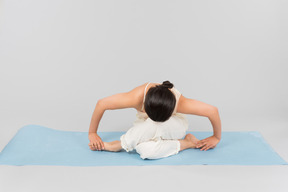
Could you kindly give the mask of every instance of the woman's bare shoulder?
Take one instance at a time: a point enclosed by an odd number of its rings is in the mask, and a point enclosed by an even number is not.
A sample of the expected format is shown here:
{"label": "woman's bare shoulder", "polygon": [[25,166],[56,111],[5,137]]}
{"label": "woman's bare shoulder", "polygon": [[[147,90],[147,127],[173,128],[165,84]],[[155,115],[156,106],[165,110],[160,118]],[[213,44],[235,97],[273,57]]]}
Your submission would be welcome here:
{"label": "woman's bare shoulder", "polygon": [[[137,101],[137,106],[134,107],[138,110],[141,108],[143,102],[144,96],[145,87],[147,86],[146,92],[150,89],[149,88],[158,84],[160,83],[158,83],[147,82],[145,83],[144,83],[134,88],[128,92],[128,94],[131,99],[132,100],[136,99]],[[149,83],[148,87],[147,85]]]}
{"label": "woman's bare shoulder", "polygon": [[132,100],[133,99],[137,98],[137,101],[138,99],[140,103],[142,98],[143,98],[143,94],[146,86],[148,84],[147,82],[145,83],[135,87],[129,91],[128,92],[129,98],[130,96]]}
{"label": "woman's bare shoulder", "polygon": [[[140,85],[131,90],[132,91],[136,94],[138,93],[139,94],[145,93],[144,92],[146,85],[147,87],[146,92],[150,87],[151,87],[155,86],[160,84],[161,83],[146,82],[146,83]],[[148,87],[147,85],[149,83]]]}
{"label": "woman's bare shoulder", "polygon": [[147,82],[143,84],[142,84],[138,86],[137,86],[130,91],[131,92],[132,92],[137,95],[142,94],[139,92],[143,92],[143,91],[148,83]]}

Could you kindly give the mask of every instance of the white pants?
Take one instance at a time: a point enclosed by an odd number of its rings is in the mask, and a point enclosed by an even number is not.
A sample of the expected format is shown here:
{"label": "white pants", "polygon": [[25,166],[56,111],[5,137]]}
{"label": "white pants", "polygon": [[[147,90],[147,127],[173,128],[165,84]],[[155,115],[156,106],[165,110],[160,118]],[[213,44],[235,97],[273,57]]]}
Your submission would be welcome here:
{"label": "white pants", "polygon": [[177,113],[172,115],[169,119],[164,122],[156,122],[150,119],[149,117],[145,120],[137,119],[135,122],[133,127],[120,137],[121,144],[122,148],[128,152],[134,149],[139,153],[142,159],[156,159],[166,157],[177,154],[180,149],[180,143],[177,139],[181,139],[185,136],[188,129],[188,122],[184,114]]}

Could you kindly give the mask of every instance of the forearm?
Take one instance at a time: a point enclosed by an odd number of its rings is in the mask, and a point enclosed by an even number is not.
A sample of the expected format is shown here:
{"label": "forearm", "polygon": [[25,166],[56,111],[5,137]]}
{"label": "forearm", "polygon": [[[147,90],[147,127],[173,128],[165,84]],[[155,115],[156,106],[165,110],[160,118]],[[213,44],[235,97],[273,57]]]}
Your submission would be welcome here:
{"label": "forearm", "polygon": [[217,109],[212,112],[214,113],[210,113],[212,114],[208,117],[212,125],[214,134],[213,135],[219,139],[221,139],[221,123],[220,116],[218,110],[219,109]]}
{"label": "forearm", "polygon": [[97,102],[95,109],[92,116],[89,129],[89,133],[96,133],[98,129],[99,123],[105,111],[104,107],[99,103],[101,102]]}

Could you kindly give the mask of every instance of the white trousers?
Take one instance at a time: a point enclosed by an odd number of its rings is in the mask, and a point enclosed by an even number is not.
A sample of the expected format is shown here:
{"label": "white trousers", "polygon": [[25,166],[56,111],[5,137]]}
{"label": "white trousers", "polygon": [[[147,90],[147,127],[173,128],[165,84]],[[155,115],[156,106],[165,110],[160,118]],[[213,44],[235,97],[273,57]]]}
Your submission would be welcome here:
{"label": "white trousers", "polygon": [[145,120],[138,119],[134,122],[134,126],[125,133],[120,138],[122,148],[129,152],[136,148],[136,152],[139,153],[142,159],[156,159],[166,157],[177,154],[180,149],[180,143],[177,139],[181,139],[185,136],[188,129],[188,123],[187,119],[185,115],[180,113],[175,113],[177,114],[172,115],[169,119],[164,122],[156,122],[150,119],[149,117]]}

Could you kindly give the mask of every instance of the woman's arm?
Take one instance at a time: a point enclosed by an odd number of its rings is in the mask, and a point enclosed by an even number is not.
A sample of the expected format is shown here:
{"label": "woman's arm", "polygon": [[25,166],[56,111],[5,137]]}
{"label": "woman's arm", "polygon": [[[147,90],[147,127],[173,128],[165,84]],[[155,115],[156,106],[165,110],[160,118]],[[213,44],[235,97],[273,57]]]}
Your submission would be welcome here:
{"label": "woman's arm", "polygon": [[98,135],[97,132],[99,124],[100,121],[103,115],[106,110],[120,109],[133,107],[136,108],[139,104],[141,98],[141,94],[143,90],[143,85],[141,85],[128,92],[122,93],[120,93],[100,99],[97,103],[91,119],[88,136],[89,136],[90,143],[88,144],[91,150],[100,150],[104,149],[104,144],[102,140]]}
{"label": "woman's arm", "polygon": [[195,115],[208,117],[213,127],[214,136],[220,140],[221,138],[221,122],[219,114],[217,107],[211,105],[194,99],[191,99],[184,97],[182,94],[179,99],[178,104],[177,112],[187,114],[191,114]]}
{"label": "woman's arm", "polygon": [[137,108],[141,99],[141,95],[143,90],[143,85],[141,85],[128,92],[120,93],[100,99],[97,103],[91,119],[89,130],[89,133],[96,133],[98,128],[99,123],[103,115],[106,110],[110,110],[128,108]]}
{"label": "woman's arm", "polygon": [[102,105],[102,101],[100,100],[98,100],[98,101],[95,108],[93,113],[92,116],[90,123],[89,131],[89,135],[91,133],[96,133],[98,128],[99,123],[105,111],[105,110]]}

